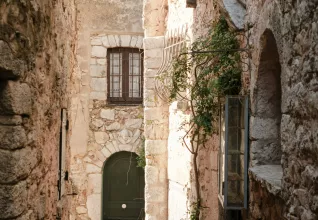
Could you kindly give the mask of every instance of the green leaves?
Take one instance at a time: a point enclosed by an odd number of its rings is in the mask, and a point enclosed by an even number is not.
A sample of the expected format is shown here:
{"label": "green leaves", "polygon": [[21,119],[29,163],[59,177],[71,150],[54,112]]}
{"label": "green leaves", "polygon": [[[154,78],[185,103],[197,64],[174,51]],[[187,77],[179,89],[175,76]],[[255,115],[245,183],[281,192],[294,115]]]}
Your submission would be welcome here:
{"label": "green leaves", "polygon": [[[192,112],[192,118],[190,122],[190,128],[187,132],[185,137],[190,139],[190,145],[188,148],[191,153],[195,155],[193,164],[196,164],[196,156],[200,147],[204,146],[210,135],[219,129],[213,126],[218,121],[220,104],[219,101],[222,96],[239,94],[241,89],[241,58],[238,50],[240,46],[235,34],[230,29],[225,19],[221,18],[210,30],[207,35],[196,40],[192,45],[192,53],[186,55],[182,55],[173,61],[171,70],[166,72],[166,76],[171,77],[171,84],[168,85],[170,102],[180,97],[186,99],[190,104],[190,108]],[[190,214],[190,219],[196,220],[199,219],[201,206],[200,201],[199,178],[196,175],[197,192],[198,202],[193,204]]]}
{"label": "green leaves", "polygon": [[138,152],[138,156],[136,157],[137,163],[137,167],[139,167],[145,169],[146,164],[145,151],[144,141],[143,139],[143,143],[142,145],[139,149]]}
{"label": "green leaves", "polygon": [[[228,95],[238,95],[241,89],[241,58],[238,51],[239,47],[239,43],[234,33],[230,29],[225,19],[221,18],[210,30],[207,35],[196,40],[192,45],[193,54],[182,55],[175,59],[170,70],[166,76],[171,76],[171,85],[169,88],[169,97],[171,102],[179,97],[185,98],[184,93],[186,92],[186,97],[190,103],[192,111],[192,118],[191,123],[195,129],[191,134],[200,134],[204,137],[212,134],[217,128],[213,128],[213,124],[218,120],[219,108],[219,98]],[[181,54],[186,54],[186,48],[184,48]]]}
{"label": "green leaves", "polygon": [[206,36],[199,39],[194,42],[192,47],[192,51],[211,51],[206,53],[195,53],[190,56],[183,55],[174,60],[171,71],[172,81],[172,86],[170,90],[170,99],[171,101],[177,98],[179,94],[185,91],[190,91],[189,99],[193,102],[195,110],[192,121],[203,134],[211,134],[213,130],[212,126],[213,122],[217,120],[218,114],[218,97],[228,95],[234,95],[239,94],[241,87],[241,79],[240,54],[235,50],[239,49],[239,43],[234,33],[230,30],[225,18],[221,18],[209,32]]}

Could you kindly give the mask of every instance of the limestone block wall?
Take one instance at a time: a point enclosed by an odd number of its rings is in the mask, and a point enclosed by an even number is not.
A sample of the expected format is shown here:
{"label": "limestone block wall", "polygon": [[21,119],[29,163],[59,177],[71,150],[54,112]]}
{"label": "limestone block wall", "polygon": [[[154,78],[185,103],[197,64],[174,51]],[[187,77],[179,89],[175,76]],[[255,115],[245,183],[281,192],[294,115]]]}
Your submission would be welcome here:
{"label": "limestone block wall", "polygon": [[[59,216],[65,219],[68,213],[68,203],[66,195],[59,202],[57,185],[59,168],[58,163],[61,119],[61,108],[67,108],[67,83],[73,68],[74,62],[73,52],[75,39],[74,34],[75,7],[72,1],[62,0],[58,1],[37,0],[33,1],[0,1],[1,10],[0,39],[0,159],[0,219],[18,219],[22,220],[37,219],[55,219]],[[69,162],[65,160],[67,169],[69,168]]]}
{"label": "limestone block wall", "polygon": [[161,101],[155,91],[155,86],[154,82],[156,74],[160,66],[162,58],[163,37],[146,37],[144,40],[145,65],[144,66],[145,69],[144,74],[145,81],[144,86],[144,103],[145,107],[144,112],[145,146],[146,162],[147,164],[145,170],[145,205],[146,219],[168,219],[168,192],[167,169],[168,164],[167,161],[167,151],[168,127],[169,113],[167,104]]}
{"label": "limestone block wall", "polygon": [[100,100],[92,99],[89,107],[90,115],[89,132],[88,136],[87,149],[87,153],[74,156],[76,163],[72,165],[72,179],[78,195],[73,202],[76,212],[73,218],[76,216],[82,218],[88,217],[88,218],[97,220],[101,219],[102,178],[103,166],[108,157],[117,152],[124,151],[139,153],[139,149],[143,144],[143,108],[140,106],[133,107],[113,106],[111,107],[107,105],[105,100]]}
{"label": "limestone block wall", "polygon": [[[73,200],[73,205],[72,218],[88,218],[93,220],[97,220],[101,219],[102,189],[102,180],[103,166],[108,157],[117,152],[122,151],[134,152],[139,153],[139,149],[143,146],[143,109],[142,105],[132,106],[125,106],[109,105],[107,102],[107,73],[106,75],[107,63],[106,56],[108,48],[118,47],[143,48],[143,36],[133,35],[110,35],[100,34],[91,37],[90,43],[91,47],[90,67],[88,72],[89,76],[89,82],[88,105],[87,107],[89,112],[88,121],[87,142],[85,143],[85,151],[73,156],[74,162],[72,165],[72,180],[78,195]],[[79,134],[74,133],[75,137]]]}
{"label": "limestone block wall", "polygon": [[[318,35],[317,28],[317,11],[318,3],[315,1],[258,1],[246,0],[248,14],[247,21],[254,25],[250,32],[251,38],[250,44],[253,45],[252,62],[251,87],[251,102],[255,102],[255,89],[257,84],[258,76],[257,72],[260,64],[261,37],[264,33],[266,29],[272,31],[277,44],[281,70],[280,84],[282,93],[281,102],[281,123],[279,131],[280,135],[280,145],[282,153],[281,163],[283,170],[282,187],[281,194],[278,196],[283,200],[282,207],[278,207],[282,212],[282,216],[288,219],[317,219],[318,214],[317,203],[317,175],[318,171],[317,156],[317,146],[318,142],[317,135],[318,126],[317,121],[318,97],[317,88],[317,39]],[[250,207],[252,219],[256,219],[257,214],[255,210],[262,210],[262,206],[253,200],[259,192],[265,189],[261,189],[257,192],[251,191],[251,202]],[[257,184],[254,179],[251,179],[252,184]],[[251,153],[251,160],[256,159]],[[279,198],[271,198],[272,202]],[[264,200],[264,204],[270,201]],[[253,145],[250,151],[254,150]],[[268,216],[263,219],[270,219]],[[254,107],[257,107],[252,105],[252,112]],[[253,123],[250,128],[253,129]]]}
{"label": "limestone block wall", "polygon": [[273,197],[261,183],[256,181],[252,181],[249,185],[249,190],[251,193],[250,199],[250,203],[252,203],[256,204],[251,207],[250,212],[251,219],[284,219],[283,217],[283,213],[284,201],[279,197]]}
{"label": "limestone block wall", "polygon": [[107,100],[107,48],[126,47],[143,49],[142,10],[142,0],[134,1],[76,0],[77,10],[77,38],[76,57],[77,65],[73,75],[71,115],[71,137],[70,141],[71,151],[71,171],[70,175],[76,195],[72,196],[72,203],[70,219],[86,219],[101,220],[102,186],[102,172],[104,162],[114,153],[121,151],[137,152],[139,147],[143,146],[143,105],[125,106],[108,105]]}

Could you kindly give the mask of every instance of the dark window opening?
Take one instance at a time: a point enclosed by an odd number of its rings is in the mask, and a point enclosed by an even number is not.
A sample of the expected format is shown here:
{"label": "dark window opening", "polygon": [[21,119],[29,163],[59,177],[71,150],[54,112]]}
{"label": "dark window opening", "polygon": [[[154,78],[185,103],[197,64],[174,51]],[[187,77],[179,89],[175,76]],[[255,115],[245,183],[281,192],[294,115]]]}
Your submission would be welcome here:
{"label": "dark window opening", "polygon": [[107,67],[107,99],[109,104],[141,104],[143,95],[143,50],[138,49],[134,48],[108,48],[107,59],[108,64]]}
{"label": "dark window opening", "polygon": [[273,34],[270,30],[266,30],[261,39],[261,44],[262,50],[258,70],[258,74],[256,83],[256,87],[254,91],[254,110],[255,122],[260,123],[266,121],[266,127],[263,128],[261,135],[254,135],[252,147],[256,148],[256,152],[261,152],[255,155],[258,165],[271,164],[280,164],[282,153],[280,139],[281,109],[281,69],[278,51],[275,38]]}

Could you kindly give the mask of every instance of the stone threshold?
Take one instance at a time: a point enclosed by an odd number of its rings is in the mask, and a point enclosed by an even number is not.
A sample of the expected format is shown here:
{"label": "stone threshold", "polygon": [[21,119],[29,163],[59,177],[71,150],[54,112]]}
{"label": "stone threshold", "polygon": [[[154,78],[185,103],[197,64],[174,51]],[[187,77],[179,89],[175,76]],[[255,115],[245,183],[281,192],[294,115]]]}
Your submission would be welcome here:
{"label": "stone threshold", "polygon": [[258,165],[260,166],[255,166],[249,169],[249,173],[252,178],[257,181],[261,183],[268,191],[270,193],[276,196],[280,194],[282,185],[283,170],[281,165]]}

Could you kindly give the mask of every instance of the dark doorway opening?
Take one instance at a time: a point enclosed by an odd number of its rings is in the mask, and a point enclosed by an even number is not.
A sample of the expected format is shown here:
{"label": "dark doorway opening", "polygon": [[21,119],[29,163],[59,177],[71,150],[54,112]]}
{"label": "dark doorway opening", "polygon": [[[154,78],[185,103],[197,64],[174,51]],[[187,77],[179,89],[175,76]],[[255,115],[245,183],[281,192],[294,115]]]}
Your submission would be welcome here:
{"label": "dark doorway opening", "polygon": [[140,220],[144,219],[144,188],[145,184],[144,175],[144,169],[137,167],[136,154],[131,152],[118,152],[111,156],[104,164],[103,177],[103,202],[102,206],[103,220]]}

